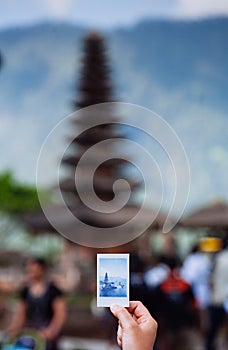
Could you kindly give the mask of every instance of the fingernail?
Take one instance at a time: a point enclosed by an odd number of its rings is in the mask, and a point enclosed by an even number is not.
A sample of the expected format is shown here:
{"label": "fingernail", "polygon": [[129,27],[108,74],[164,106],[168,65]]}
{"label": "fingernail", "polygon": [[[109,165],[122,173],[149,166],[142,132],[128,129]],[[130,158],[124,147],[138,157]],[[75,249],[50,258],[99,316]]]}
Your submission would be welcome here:
{"label": "fingernail", "polygon": [[117,304],[114,304],[110,306],[111,311],[115,311],[113,312],[120,310],[121,307]]}

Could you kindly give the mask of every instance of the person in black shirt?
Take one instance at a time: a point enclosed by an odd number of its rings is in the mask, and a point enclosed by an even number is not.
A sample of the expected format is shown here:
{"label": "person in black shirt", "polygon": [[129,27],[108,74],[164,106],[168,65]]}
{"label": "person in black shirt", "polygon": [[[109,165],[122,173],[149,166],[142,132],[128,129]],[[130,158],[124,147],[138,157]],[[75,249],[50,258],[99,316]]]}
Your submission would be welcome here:
{"label": "person in black shirt", "polygon": [[20,294],[20,299],[17,308],[7,332],[11,336],[16,336],[23,327],[31,328],[37,330],[42,337],[46,340],[48,350],[52,350],[56,349],[56,341],[65,319],[66,314],[64,298],[61,290],[48,280],[46,272],[46,264],[44,260],[40,258],[32,258],[27,261],[26,268],[28,279],[28,283]]}

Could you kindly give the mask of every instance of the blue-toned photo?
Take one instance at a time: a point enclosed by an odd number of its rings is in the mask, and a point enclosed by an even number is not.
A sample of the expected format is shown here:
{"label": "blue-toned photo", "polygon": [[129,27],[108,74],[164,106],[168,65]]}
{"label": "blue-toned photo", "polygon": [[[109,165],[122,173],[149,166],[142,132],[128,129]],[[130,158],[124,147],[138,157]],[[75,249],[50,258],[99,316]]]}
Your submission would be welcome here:
{"label": "blue-toned photo", "polygon": [[127,258],[100,258],[99,279],[99,297],[127,297],[127,279],[128,273]]}

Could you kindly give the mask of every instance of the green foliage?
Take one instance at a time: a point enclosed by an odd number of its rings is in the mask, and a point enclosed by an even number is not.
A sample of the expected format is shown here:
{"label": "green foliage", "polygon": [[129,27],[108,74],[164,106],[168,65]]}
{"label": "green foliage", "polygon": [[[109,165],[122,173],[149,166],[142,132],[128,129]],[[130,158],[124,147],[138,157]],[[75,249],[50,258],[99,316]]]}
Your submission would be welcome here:
{"label": "green foliage", "polygon": [[13,176],[12,172],[8,171],[4,171],[4,172],[0,174],[0,212],[11,214],[16,215],[14,214],[19,214],[23,212],[35,210],[35,209],[39,208],[39,201],[36,188],[30,185],[19,183]]}

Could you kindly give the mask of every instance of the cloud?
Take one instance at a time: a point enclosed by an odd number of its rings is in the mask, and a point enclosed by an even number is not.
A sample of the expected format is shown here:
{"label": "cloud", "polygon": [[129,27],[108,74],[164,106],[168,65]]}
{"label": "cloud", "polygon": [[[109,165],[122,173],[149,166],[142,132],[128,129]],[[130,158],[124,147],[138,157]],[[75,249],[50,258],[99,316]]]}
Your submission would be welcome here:
{"label": "cloud", "polygon": [[[116,26],[124,26],[131,25],[141,20],[146,17],[151,18],[196,18],[220,15],[228,15],[228,0],[147,0],[114,0],[42,0],[9,0],[0,2],[0,7],[2,16],[1,20],[0,27],[6,27],[46,20],[61,20],[79,23],[90,26],[105,28]],[[12,7],[14,10],[12,13]]]}
{"label": "cloud", "polygon": [[175,14],[177,17],[186,18],[194,18],[207,16],[224,15],[228,15],[228,1],[226,0],[178,0],[176,5],[176,9]]}
{"label": "cloud", "polygon": [[[49,11],[51,16],[58,19],[64,18],[64,17],[69,15],[72,7],[73,5],[73,1],[71,0],[43,0],[43,2],[46,7]],[[74,2],[74,7],[75,5],[75,0]]]}

